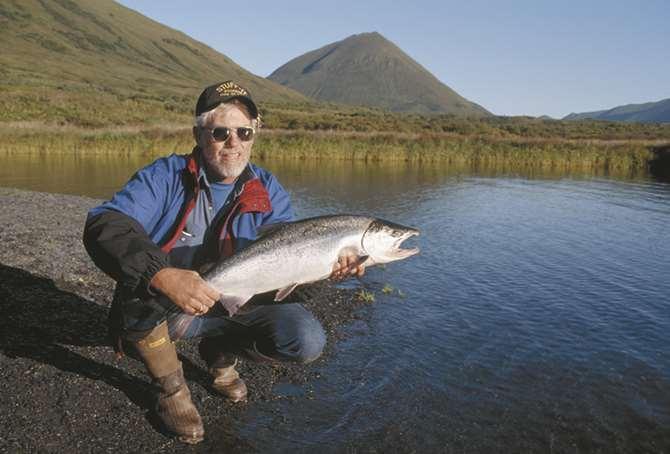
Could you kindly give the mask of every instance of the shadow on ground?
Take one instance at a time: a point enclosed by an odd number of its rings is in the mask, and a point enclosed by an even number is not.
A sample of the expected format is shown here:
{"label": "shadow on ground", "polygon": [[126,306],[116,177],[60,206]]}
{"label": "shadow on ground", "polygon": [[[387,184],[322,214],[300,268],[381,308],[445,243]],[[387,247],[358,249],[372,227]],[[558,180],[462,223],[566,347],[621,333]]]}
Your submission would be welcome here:
{"label": "shadow on ground", "polygon": [[[35,439],[37,433],[66,432],[79,443],[84,438],[89,439],[88,449],[119,447],[118,435],[108,433],[110,426],[103,424],[104,437],[94,418],[76,418],[76,425],[63,428],[62,412],[52,406],[54,398],[40,393],[59,395],[61,388],[73,388],[65,392],[75,400],[67,402],[68,408],[77,408],[94,416],[99,411],[112,417],[123,418],[127,411],[118,401],[109,399],[109,392],[92,400],[81,393],[66,377],[72,374],[119,389],[133,404],[146,411],[144,416],[156,432],[168,435],[150,410],[154,403],[154,390],[140,364],[128,359],[115,363],[111,348],[107,349],[107,308],[72,292],[59,288],[53,280],[32,274],[24,270],[0,264],[0,360],[4,354],[3,371],[15,381],[8,388],[22,390],[17,402],[27,402],[41,410],[28,415],[28,425],[16,420],[20,427],[4,427],[0,432],[0,447],[4,443],[30,452],[35,447],[60,449],[73,439],[53,441],[54,437],[44,435]],[[211,427],[213,433],[222,432],[215,450],[245,447],[246,452],[254,450],[234,433],[226,406],[212,402],[221,409],[213,417],[225,423],[225,430]],[[35,390],[27,390],[23,381],[24,373],[30,373],[23,358],[55,368],[68,374],[52,375]],[[151,450],[173,446],[171,440],[157,439],[145,430],[138,427],[129,444],[141,450],[140,445]],[[186,356],[181,356],[186,377],[208,388],[208,374]],[[36,428],[48,426],[49,430],[45,432]],[[35,403],[32,399],[43,400],[43,404]]]}
{"label": "shadow on ground", "polygon": [[[0,361],[4,375],[10,382],[4,384],[5,394],[4,406],[31,409],[21,413],[21,419],[6,417],[2,421],[11,425],[0,430],[0,447],[5,442],[19,450],[29,451],[40,448],[59,450],[85,439],[89,449],[119,447],[127,442],[130,446],[143,446],[150,450],[174,446],[171,441],[156,436],[156,432],[168,435],[153,415],[154,389],[140,364],[130,358],[116,363],[107,339],[107,307],[79,295],[78,284],[60,282],[0,263]],[[180,356],[187,381],[201,385],[190,389],[205,420],[208,437],[197,449],[202,452],[220,452],[227,449],[250,452],[256,449],[236,433],[235,422],[244,413],[247,406],[232,406],[212,393],[210,375],[197,363],[197,342],[182,342],[180,346]],[[239,368],[252,392],[252,401],[270,401],[274,399],[273,385],[280,380],[303,385],[318,376],[318,362],[310,367],[305,366],[253,364],[245,360]],[[328,332],[335,336],[335,327],[344,320],[350,320],[355,307],[346,291],[315,287],[302,290],[310,301],[308,308],[315,311]],[[147,426],[133,426],[131,441],[123,441],[128,429],[125,418],[136,417],[136,412],[127,408],[115,394],[69,378],[73,375],[110,386],[124,394],[133,405],[143,410]],[[32,365],[24,359],[48,366],[64,373],[39,372],[41,378],[33,379]],[[87,414],[88,418],[63,419],[64,412],[68,414]],[[87,287],[80,293],[95,294],[96,287]],[[60,437],[66,432],[70,438],[54,438],[54,432]],[[67,400],[65,409],[59,407],[63,398]],[[116,427],[114,421],[121,423],[124,427]]]}
{"label": "shadow on ground", "polygon": [[0,351],[10,358],[23,357],[95,380],[100,380],[120,390],[136,405],[148,409],[151,405],[151,385],[128,374],[119,368],[95,361],[71,350],[66,346],[98,346],[107,345],[106,336],[107,309],[76,294],[59,289],[52,280],[34,275],[24,270],[0,264]]}

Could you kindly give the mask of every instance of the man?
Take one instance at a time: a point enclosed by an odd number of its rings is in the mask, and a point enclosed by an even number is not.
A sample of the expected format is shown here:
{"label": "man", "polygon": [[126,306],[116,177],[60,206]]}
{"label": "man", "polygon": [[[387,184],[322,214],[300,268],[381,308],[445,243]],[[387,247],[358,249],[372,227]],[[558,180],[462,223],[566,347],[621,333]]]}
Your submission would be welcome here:
{"label": "man", "polygon": [[[109,322],[110,334],[117,352],[121,354],[123,345],[131,345],[160,389],[155,412],[167,428],[186,443],[197,443],[204,438],[203,423],[191,399],[173,341],[179,338],[204,337],[198,346],[200,354],[207,364],[215,390],[235,402],[246,399],[247,387],[235,369],[236,359],[233,353],[245,352],[256,360],[308,362],[318,358],[325,344],[325,334],[318,321],[299,304],[253,304],[267,300],[267,295],[258,296],[232,317],[217,303],[220,293],[207,284],[196,271],[243,248],[255,239],[259,226],[294,220],[294,216],[287,193],[271,173],[249,162],[254,140],[260,126],[258,109],[247,90],[230,80],[206,88],[197,100],[193,133],[196,145],[189,156],[172,155],[158,160],[137,172],[121,191],[108,201],[90,211],[84,231],[84,243],[95,264],[117,281]],[[342,257],[333,271],[333,278],[342,278],[350,274],[362,275],[364,270],[354,257]]]}

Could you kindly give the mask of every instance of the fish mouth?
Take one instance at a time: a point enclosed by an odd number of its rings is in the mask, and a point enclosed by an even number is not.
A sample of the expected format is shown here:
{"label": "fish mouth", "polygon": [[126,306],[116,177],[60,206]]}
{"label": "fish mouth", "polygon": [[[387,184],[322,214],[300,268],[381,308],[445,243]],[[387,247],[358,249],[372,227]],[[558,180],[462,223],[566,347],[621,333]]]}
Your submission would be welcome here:
{"label": "fish mouth", "polygon": [[399,240],[395,242],[392,249],[391,254],[399,259],[403,259],[414,255],[420,252],[420,250],[418,247],[408,248],[402,248],[402,243],[410,238],[421,235],[418,230],[410,230],[402,236]]}

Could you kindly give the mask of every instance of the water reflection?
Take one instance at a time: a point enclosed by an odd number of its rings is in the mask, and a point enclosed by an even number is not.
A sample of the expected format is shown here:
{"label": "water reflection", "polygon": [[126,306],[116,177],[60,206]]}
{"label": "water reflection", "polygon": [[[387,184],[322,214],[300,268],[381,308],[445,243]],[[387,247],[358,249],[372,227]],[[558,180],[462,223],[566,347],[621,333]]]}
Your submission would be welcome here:
{"label": "water reflection", "polygon": [[126,182],[135,171],[153,160],[153,157],[134,154],[113,155],[108,153],[65,153],[59,154],[37,153],[6,153],[0,155],[0,185],[36,191],[82,195],[100,198],[108,198]]}

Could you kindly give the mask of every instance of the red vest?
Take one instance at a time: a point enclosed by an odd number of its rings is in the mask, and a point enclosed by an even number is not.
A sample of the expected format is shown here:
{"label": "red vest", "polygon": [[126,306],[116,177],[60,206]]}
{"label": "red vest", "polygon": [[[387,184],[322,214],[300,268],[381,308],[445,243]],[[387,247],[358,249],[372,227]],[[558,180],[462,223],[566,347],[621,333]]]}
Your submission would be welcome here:
{"label": "red vest", "polygon": [[[269,194],[259,178],[249,174],[246,169],[239,178],[246,178],[246,182],[241,180],[242,186],[241,190],[236,188],[238,193],[235,199],[221,218],[224,222],[219,222],[217,235],[219,239],[219,247],[220,257],[228,257],[234,253],[234,243],[235,233],[233,229],[233,219],[242,213],[255,212],[265,213],[272,210]],[[192,187],[187,191],[188,195],[173,228],[171,237],[160,247],[167,254],[174,246],[186,224],[189,215],[195,206],[197,198],[201,191],[199,183],[199,169],[197,157],[200,149],[196,147],[190,156],[186,167]]]}

